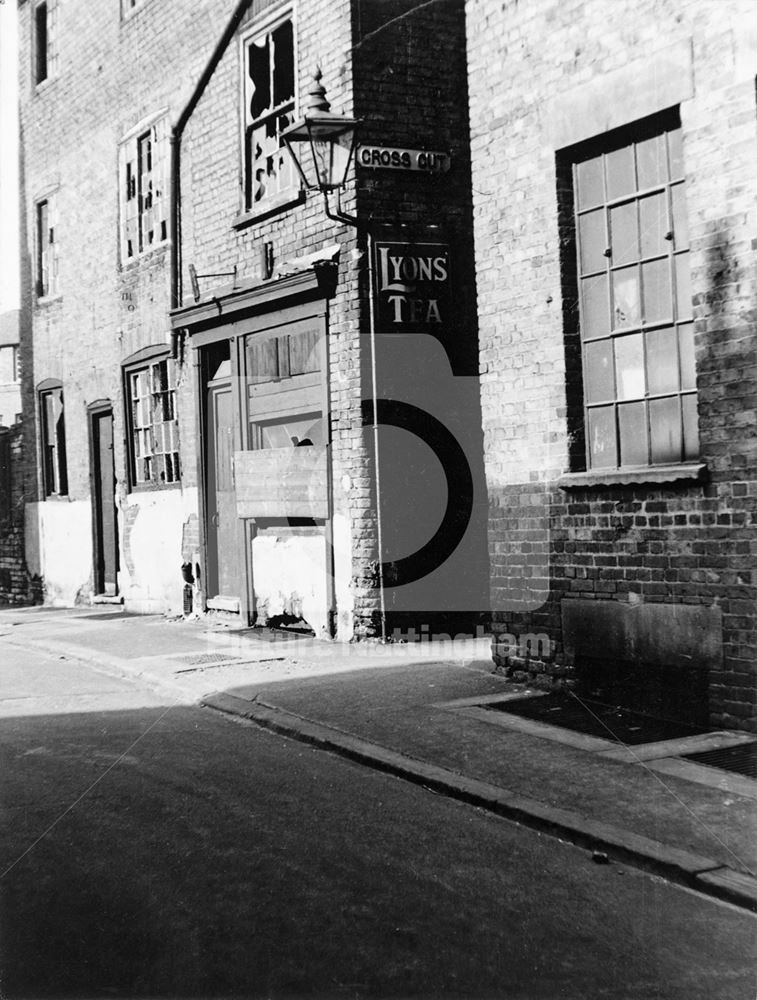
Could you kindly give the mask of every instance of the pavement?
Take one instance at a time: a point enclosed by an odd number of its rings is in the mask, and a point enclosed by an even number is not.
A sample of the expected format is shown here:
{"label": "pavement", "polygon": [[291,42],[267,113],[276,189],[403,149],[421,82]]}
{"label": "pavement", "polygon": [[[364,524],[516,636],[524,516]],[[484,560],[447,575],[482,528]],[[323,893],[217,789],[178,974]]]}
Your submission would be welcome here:
{"label": "pavement", "polygon": [[[627,862],[705,894],[757,913],[757,780],[686,761],[681,754],[748,741],[754,736],[724,731],[631,747],[486,709],[486,704],[528,692],[494,671],[487,636],[445,642],[333,644],[290,633],[234,627],[227,621],[202,618],[169,620],[161,616],[136,616],[114,609],[29,607],[0,609],[0,717],[23,716],[33,686],[36,712],[65,713],[69,695],[48,675],[36,677],[14,667],[14,651],[39,651],[72,665],[146,684],[166,704],[199,704],[314,746],[592,850],[597,863]],[[86,693],[78,692],[77,711]]]}

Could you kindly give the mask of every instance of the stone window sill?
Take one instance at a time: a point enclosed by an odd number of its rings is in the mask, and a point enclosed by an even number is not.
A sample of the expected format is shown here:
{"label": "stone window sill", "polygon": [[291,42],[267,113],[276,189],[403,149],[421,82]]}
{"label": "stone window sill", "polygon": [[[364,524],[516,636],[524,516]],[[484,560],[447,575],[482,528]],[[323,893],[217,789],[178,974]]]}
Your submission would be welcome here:
{"label": "stone window sill", "polygon": [[558,481],[558,486],[563,490],[601,488],[611,486],[649,485],[673,483],[681,481],[700,482],[705,480],[707,473],[707,465],[700,463],[631,467],[616,469],[603,469],[565,474]]}
{"label": "stone window sill", "polygon": [[239,230],[262,221],[274,215],[287,210],[305,201],[305,190],[285,192],[275,198],[268,199],[251,210],[242,212],[236,216],[232,223],[234,229]]}

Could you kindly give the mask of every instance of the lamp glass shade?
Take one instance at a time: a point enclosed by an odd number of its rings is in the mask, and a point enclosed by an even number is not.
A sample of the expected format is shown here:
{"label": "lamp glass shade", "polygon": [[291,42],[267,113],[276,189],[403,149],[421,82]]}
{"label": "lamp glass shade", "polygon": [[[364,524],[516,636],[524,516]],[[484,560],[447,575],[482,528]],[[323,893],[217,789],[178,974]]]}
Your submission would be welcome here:
{"label": "lamp glass shade", "polygon": [[310,190],[332,191],[340,188],[344,185],[354,150],[358,121],[327,113],[317,117],[307,117],[286,130],[282,135],[305,186]]}

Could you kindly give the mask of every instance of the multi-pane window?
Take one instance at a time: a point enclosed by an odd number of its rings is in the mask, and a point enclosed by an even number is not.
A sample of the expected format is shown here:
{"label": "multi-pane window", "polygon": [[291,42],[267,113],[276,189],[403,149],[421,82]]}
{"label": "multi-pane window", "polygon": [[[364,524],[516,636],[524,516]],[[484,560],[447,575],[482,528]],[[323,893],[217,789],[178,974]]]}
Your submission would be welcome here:
{"label": "multi-pane window", "polygon": [[122,261],[126,262],[166,241],[168,236],[167,120],[163,117],[125,141],[120,149],[121,231]]}
{"label": "multi-pane window", "polygon": [[180,478],[180,467],[177,424],[175,404],[175,386],[174,363],[170,358],[165,357],[125,370],[130,439],[130,472],[132,485],[177,483]]}
{"label": "multi-pane window", "polygon": [[243,48],[244,70],[244,176],[246,210],[264,209],[286,199],[298,190],[296,172],[290,157],[281,142],[281,133],[294,121],[296,81],[293,22],[290,14],[265,30],[245,40]]}
{"label": "multi-pane window", "polygon": [[42,457],[43,489],[45,496],[65,496],[68,492],[63,391],[60,384],[40,390],[39,395]]}
{"label": "multi-pane window", "polygon": [[56,210],[55,197],[51,195],[35,203],[35,245],[36,267],[36,288],[37,296],[41,298],[53,295],[57,292],[57,279],[58,263],[57,258],[55,218]]}
{"label": "multi-pane window", "polygon": [[573,166],[587,460],[589,469],[677,463],[698,458],[697,399],[687,217],[680,127],[641,135],[623,145],[577,159]]}

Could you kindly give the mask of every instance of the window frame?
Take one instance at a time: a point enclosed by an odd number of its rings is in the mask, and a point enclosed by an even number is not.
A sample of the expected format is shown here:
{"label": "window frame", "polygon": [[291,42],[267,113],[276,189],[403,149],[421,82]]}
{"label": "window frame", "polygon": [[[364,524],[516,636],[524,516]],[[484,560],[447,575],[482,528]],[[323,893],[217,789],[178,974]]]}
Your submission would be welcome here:
{"label": "window frame", "polygon": [[[143,349],[122,363],[122,377],[125,425],[127,478],[130,492],[150,491],[180,488],[182,483],[182,470],[177,399],[177,364],[166,344]],[[164,460],[170,454],[175,465],[174,478],[162,481],[153,478],[157,464],[153,461],[160,455]],[[155,449],[156,439],[154,429],[157,425],[174,427],[169,432],[174,447],[169,451]],[[154,397],[164,393],[170,401],[172,416],[169,420],[158,421],[154,419],[156,403]],[[134,405],[152,398],[150,406],[150,420],[135,426],[134,415]],[[135,397],[132,390],[134,377],[146,372],[150,388],[146,394]],[[155,393],[155,369],[163,363],[167,364],[166,373],[166,388],[159,393]],[[151,463],[151,478],[139,478],[137,462],[141,458],[149,459]],[[149,435],[151,439],[150,451],[141,456],[138,452],[138,434]]]}
{"label": "window frame", "polygon": [[12,377],[10,382],[4,382],[0,378],[0,385],[16,385],[20,383],[19,348],[19,344],[0,343],[0,354],[5,350],[11,350],[11,373]]}
{"label": "window frame", "polygon": [[[65,420],[65,399],[62,382],[55,379],[46,379],[38,385],[36,394],[37,400],[39,428],[40,466],[41,477],[40,484],[40,495],[45,500],[69,497]],[[59,395],[60,413],[53,436],[49,423],[48,399],[52,399],[55,394]],[[50,440],[54,435],[55,441]]]}
{"label": "window frame", "polygon": [[[684,193],[677,202],[682,228],[689,229],[685,201],[686,182],[680,121],[676,109],[609,132],[557,154],[559,222],[563,248],[563,310],[565,319],[569,431],[571,439],[571,467],[580,475],[608,478],[646,469],[652,479],[666,470],[692,467],[698,462],[701,446],[698,430],[697,384],[693,340],[694,321],[690,284],[690,239],[677,243],[672,202],[676,190]],[[648,356],[649,344],[671,340],[676,358],[665,355],[665,363],[675,374],[675,385],[653,386]],[[652,184],[642,184],[636,148],[650,141],[665,151],[664,171]],[[613,211],[630,209],[635,246],[628,259],[613,250]],[[628,157],[634,170],[631,187],[613,198],[609,189],[607,161],[616,154],[618,158]],[[628,323],[618,321],[616,294],[621,281],[613,277],[626,268],[636,294],[635,315]],[[599,162],[601,192],[588,202],[581,200],[579,173],[582,164]],[[591,438],[592,420],[609,418],[607,433],[609,462],[598,465]],[[644,245],[642,205],[658,210],[664,205],[664,236],[660,213],[655,219],[658,239],[656,248],[649,250]],[[643,313],[648,303],[645,279],[654,271],[662,276],[662,292],[657,301],[658,314],[648,319]],[[667,404],[675,408],[667,441],[655,436],[655,407],[663,408]],[[595,316],[587,312],[585,292],[593,282],[601,286],[594,307],[601,319],[593,330],[590,325]],[[592,235],[604,241],[601,253],[584,237],[583,227],[590,215],[600,224]],[[621,367],[623,350],[641,349],[639,370]],[[641,378],[642,388],[625,389],[617,377],[625,372]],[[597,395],[597,374],[601,370],[611,383],[610,396]],[[674,171],[669,134],[677,135],[680,170]],[[638,436],[622,422],[630,416],[641,417],[643,428]],[[689,297],[681,301],[676,284],[680,274]],[[677,445],[677,455],[670,454],[671,444]],[[593,368],[590,362],[590,354],[597,355]],[[686,372],[683,359],[684,346],[687,352]]]}
{"label": "window frame", "polygon": [[[30,67],[33,87],[35,91],[42,91],[57,75],[57,0],[34,0],[31,10],[31,63]],[[45,12],[44,19],[44,75],[40,75],[41,69],[40,65],[42,52],[40,45],[40,12],[43,7]]]}
{"label": "window frame", "polygon": [[[163,250],[170,244],[170,179],[169,126],[167,109],[162,109],[138,122],[120,141],[118,147],[119,247],[121,268],[125,268],[155,252]],[[148,242],[145,238],[148,220],[153,223],[153,232],[157,229],[157,237]],[[143,157],[149,161],[149,169],[142,170]],[[143,155],[144,143],[149,143],[147,156]],[[152,186],[146,194],[142,185],[146,183]],[[136,238],[136,247],[129,248],[132,238]],[[134,222],[136,233],[130,234],[130,226]],[[144,205],[145,198],[149,198],[149,205]]]}
{"label": "window frame", "polygon": [[[33,241],[34,251],[34,279],[35,299],[39,302],[44,302],[60,295],[58,280],[59,272],[58,242],[57,237],[58,228],[57,189],[53,189],[34,199],[34,209],[33,213],[34,225]],[[43,238],[43,226],[42,213],[43,205],[46,210],[44,229],[47,233],[47,238]]]}
{"label": "window frame", "polygon": [[[240,225],[283,211],[303,201],[305,196],[299,175],[292,162],[290,166],[290,185],[255,201],[254,197],[252,171],[252,157],[247,155],[250,139],[247,132],[269,119],[288,113],[292,122],[296,120],[299,112],[297,27],[294,4],[287,4],[259,19],[240,35],[239,45],[240,143],[240,211],[235,224]],[[293,98],[275,107],[268,107],[264,112],[248,122],[248,108],[251,96],[248,68],[248,50],[257,39],[268,36],[269,40],[273,33],[286,22],[291,24],[292,40]],[[280,144],[284,157],[289,157],[284,144]],[[269,79],[273,81],[273,66],[271,66]],[[291,112],[287,108],[291,102]]]}

